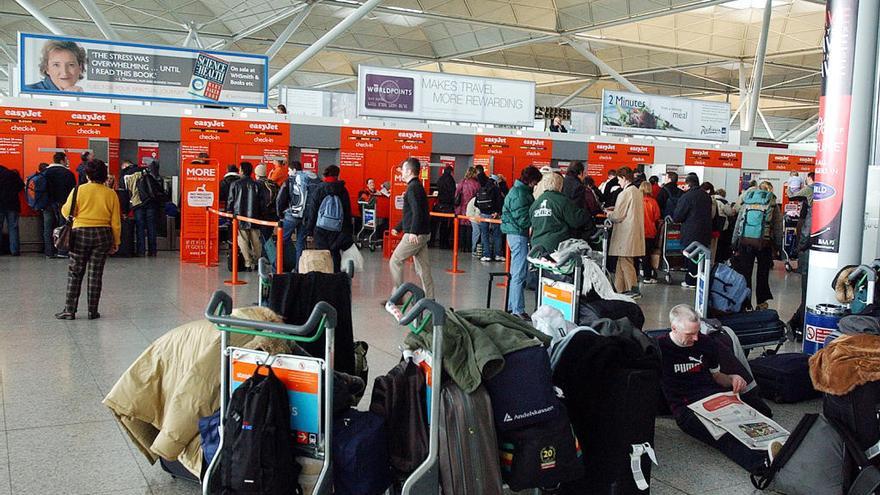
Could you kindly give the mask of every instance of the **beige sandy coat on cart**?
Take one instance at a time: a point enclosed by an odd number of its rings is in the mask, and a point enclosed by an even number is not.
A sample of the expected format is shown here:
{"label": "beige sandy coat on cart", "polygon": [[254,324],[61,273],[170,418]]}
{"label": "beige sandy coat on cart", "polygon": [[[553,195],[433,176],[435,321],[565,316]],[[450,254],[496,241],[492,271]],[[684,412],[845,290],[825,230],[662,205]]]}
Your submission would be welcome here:
{"label": "beige sandy coat on cart", "polygon": [[614,210],[607,217],[614,223],[609,248],[609,256],[632,257],[644,256],[645,250],[644,216],[643,195],[635,185],[629,185],[617,197]]}
{"label": "beige sandy coat on cart", "polygon": [[[110,409],[141,452],[154,464],[160,456],[167,460],[177,460],[193,474],[201,475],[202,456],[198,426],[199,418],[212,415],[219,408],[220,332],[207,319],[188,323],[171,330],[151,344],[128,369],[116,383],[102,403]],[[269,309],[260,306],[235,309],[232,314],[243,319],[282,322],[281,318]],[[229,334],[229,345],[239,347],[253,347],[254,336]]]}

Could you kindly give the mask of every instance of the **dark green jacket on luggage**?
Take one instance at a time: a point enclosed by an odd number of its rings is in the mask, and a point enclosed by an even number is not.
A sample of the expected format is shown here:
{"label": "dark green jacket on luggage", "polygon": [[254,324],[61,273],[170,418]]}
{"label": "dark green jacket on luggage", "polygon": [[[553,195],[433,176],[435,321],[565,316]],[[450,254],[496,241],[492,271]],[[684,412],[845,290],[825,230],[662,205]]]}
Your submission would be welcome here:
{"label": "dark green jacket on luggage", "polygon": [[530,188],[519,180],[516,180],[514,186],[505,198],[502,211],[502,218],[501,231],[506,234],[527,236],[531,227],[530,209],[534,201],[531,188]]}
{"label": "dark green jacket on luggage", "polygon": [[546,191],[535,200],[530,210],[530,215],[532,227],[532,235],[531,240],[532,248],[540,246],[551,252],[555,251],[560,242],[571,238],[575,235],[574,231],[583,228],[587,223],[587,213],[573,204],[571,200],[560,192],[552,191]]}
{"label": "dark green jacket on luggage", "polygon": [[[483,380],[493,378],[504,366],[504,355],[532,346],[549,344],[550,338],[534,328],[528,323],[504,311],[487,309],[475,309],[455,311],[446,309],[447,318],[443,331],[443,369],[461,389],[468,393],[475,391],[481,384]],[[410,349],[422,349],[431,350],[433,328],[429,325],[424,331],[418,334],[411,333],[406,337],[405,344]]]}

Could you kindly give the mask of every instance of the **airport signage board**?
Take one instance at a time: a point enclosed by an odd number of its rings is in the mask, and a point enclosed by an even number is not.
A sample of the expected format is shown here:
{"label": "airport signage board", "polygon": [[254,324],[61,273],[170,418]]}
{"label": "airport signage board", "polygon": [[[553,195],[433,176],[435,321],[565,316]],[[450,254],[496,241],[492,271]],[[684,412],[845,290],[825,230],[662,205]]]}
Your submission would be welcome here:
{"label": "airport signage board", "polygon": [[728,142],[729,138],[730,107],[729,103],[667,97],[638,93],[604,90],[602,98],[601,132],[614,134],[643,135],[708,140]]}
{"label": "airport signage board", "polygon": [[535,82],[455,75],[451,74],[372,67],[361,65],[359,69],[358,86],[358,115],[367,116],[498,124],[533,127],[534,123]]}
{"label": "airport signage board", "polygon": [[19,33],[20,92],[26,93],[156,101],[234,106],[265,107],[268,101],[268,57],[260,55],[216,51],[39,34]]}

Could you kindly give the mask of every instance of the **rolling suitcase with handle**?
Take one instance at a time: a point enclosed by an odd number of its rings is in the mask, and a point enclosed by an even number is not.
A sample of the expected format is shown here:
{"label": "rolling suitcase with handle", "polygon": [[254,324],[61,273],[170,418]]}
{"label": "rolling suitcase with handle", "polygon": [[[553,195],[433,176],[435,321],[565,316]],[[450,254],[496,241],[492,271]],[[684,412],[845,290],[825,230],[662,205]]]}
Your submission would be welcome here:
{"label": "rolling suitcase with handle", "polygon": [[774,310],[768,310],[753,311],[720,316],[719,319],[723,325],[731,328],[735,333],[744,349],[748,349],[756,347],[774,345],[779,346],[785,339],[785,325],[779,318],[778,313]]}
{"label": "rolling suitcase with handle", "polygon": [[439,459],[441,484],[444,494],[465,495],[503,495],[499,453],[491,403],[488,393],[482,386],[469,395],[454,383],[448,382],[443,385],[441,404]]}

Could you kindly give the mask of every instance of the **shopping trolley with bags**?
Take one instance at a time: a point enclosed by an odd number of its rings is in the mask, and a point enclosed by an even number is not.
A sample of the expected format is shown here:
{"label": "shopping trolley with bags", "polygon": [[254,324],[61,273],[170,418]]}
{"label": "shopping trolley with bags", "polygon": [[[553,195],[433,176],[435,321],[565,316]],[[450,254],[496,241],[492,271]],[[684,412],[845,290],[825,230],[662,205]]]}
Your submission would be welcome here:
{"label": "shopping trolley with bags", "polygon": [[681,241],[681,225],[673,221],[671,217],[666,217],[661,225],[660,237],[660,266],[657,272],[662,272],[664,281],[668,284],[673,283],[673,272],[677,271],[681,272],[686,270],[686,261],[683,253],[684,247]]}
{"label": "shopping trolley with bags", "polygon": [[[220,416],[221,420],[219,427],[220,443],[204,474],[202,488],[203,495],[208,495],[213,491],[212,479],[220,474],[217,470],[223,451],[236,446],[226,444],[223,425],[230,402],[230,397],[239,380],[263,366],[279,367],[282,361],[296,362],[295,368],[299,374],[295,381],[300,381],[304,378],[319,385],[309,393],[292,393],[297,391],[290,388],[295,385],[282,380],[288,389],[288,396],[303,403],[291,404],[291,430],[297,433],[290,439],[297,444],[297,454],[321,460],[322,467],[310,495],[323,495],[332,493],[332,465],[329,447],[332,443],[332,428],[326,427],[333,424],[333,382],[334,338],[337,317],[336,310],[325,302],[318,302],[307,321],[301,325],[290,325],[273,322],[247,320],[230,316],[232,308],[232,298],[224,291],[216,291],[212,297],[206,310],[206,318],[214,324],[221,333]],[[288,355],[269,355],[263,352],[237,348],[229,346],[229,333],[252,335],[298,342],[313,342],[325,337],[325,359]]]}
{"label": "shopping trolley with bags", "polygon": [[446,317],[445,309],[432,299],[425,299],[423,290],[411,283],[404,283],[392,295],[384,307],[402,326],[406,326],[415,334],[422,333],[429,323],[433,326],[432,349],[427,375],[429,420],[428,450],[427,458],[403,481],[401,495],[440,495],[440,472],[439,464],[441,401],[442,384],[441,380],[443,359],[442,351],[443,339],[443,329]]}

